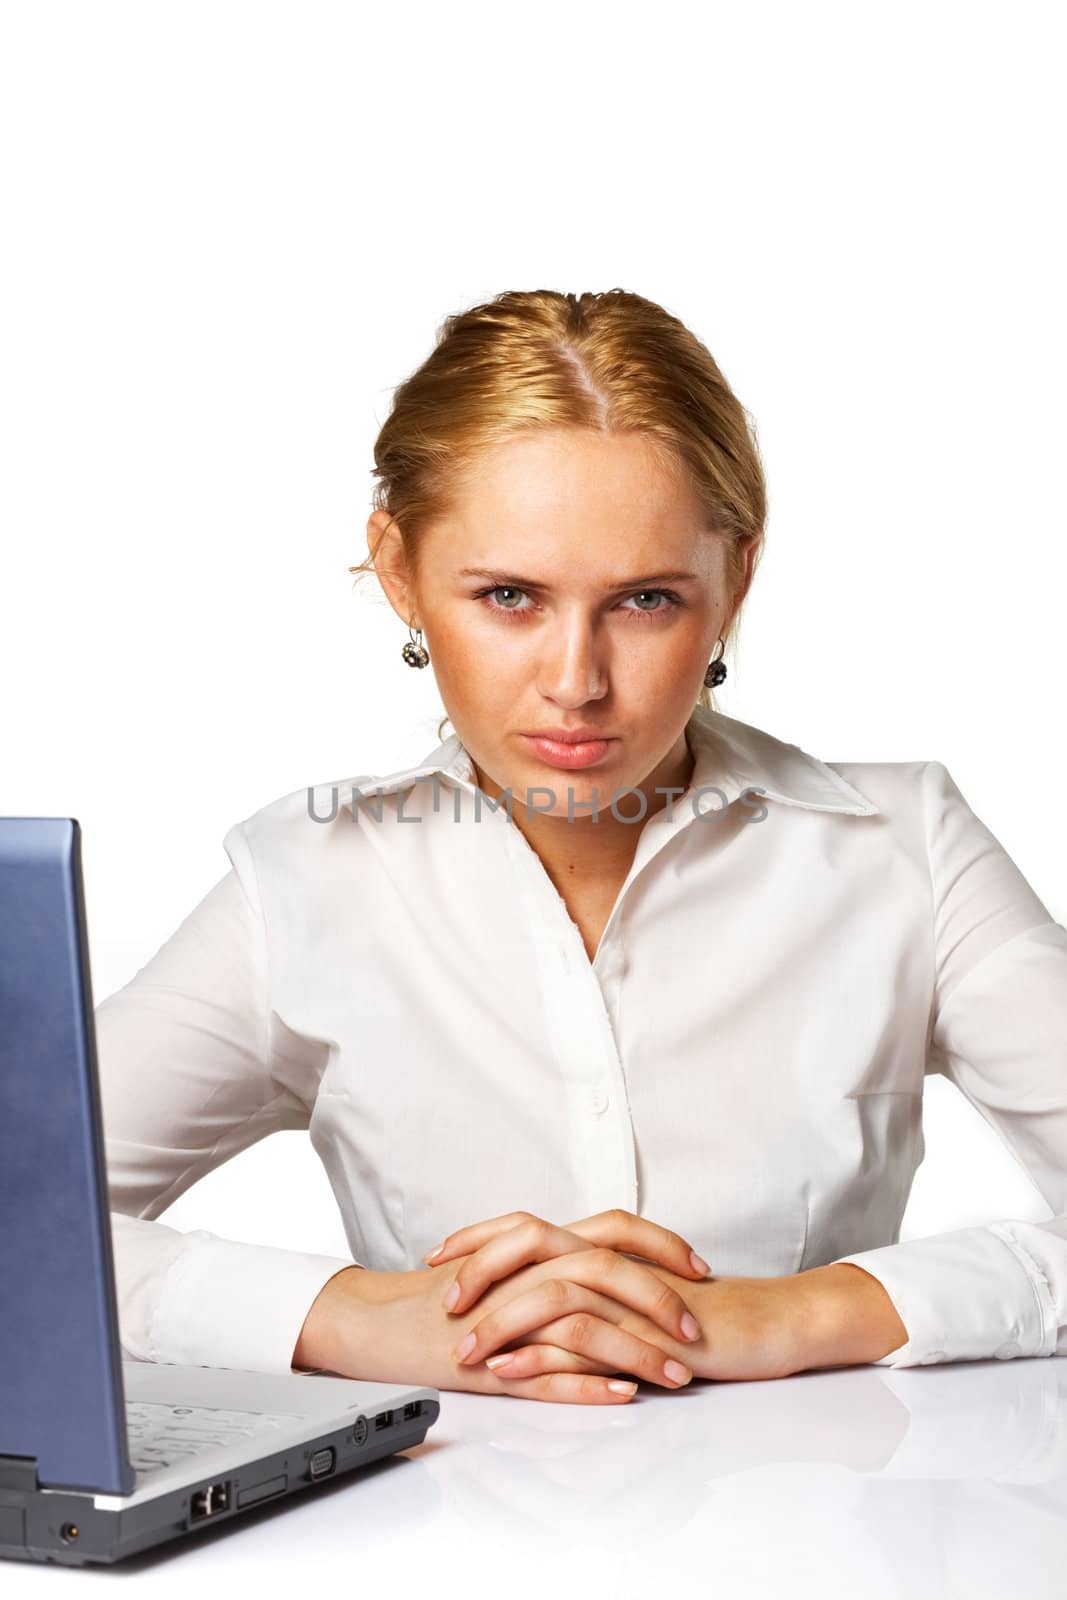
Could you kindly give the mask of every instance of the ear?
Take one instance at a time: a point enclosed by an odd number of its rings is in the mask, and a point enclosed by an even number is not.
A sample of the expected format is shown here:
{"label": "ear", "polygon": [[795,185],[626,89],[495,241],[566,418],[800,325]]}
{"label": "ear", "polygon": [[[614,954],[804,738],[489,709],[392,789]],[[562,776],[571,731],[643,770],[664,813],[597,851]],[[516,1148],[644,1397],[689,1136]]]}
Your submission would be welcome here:
{"label": "ear", "polygon": [[377,576],[391,606],[405,625],[409,624],[415,608],[412,581],[399,525],[386,510],[377,509],[370,515],[367,525],[367,541]]}
{"label": "ear", "polygon": [[762,539],[754,538],[749,541],[745,553],[745,561],[743,573],[739,588],[733,602],[730,618],[731,623],[745,600],[754,576],[755,566],[762,543]]}

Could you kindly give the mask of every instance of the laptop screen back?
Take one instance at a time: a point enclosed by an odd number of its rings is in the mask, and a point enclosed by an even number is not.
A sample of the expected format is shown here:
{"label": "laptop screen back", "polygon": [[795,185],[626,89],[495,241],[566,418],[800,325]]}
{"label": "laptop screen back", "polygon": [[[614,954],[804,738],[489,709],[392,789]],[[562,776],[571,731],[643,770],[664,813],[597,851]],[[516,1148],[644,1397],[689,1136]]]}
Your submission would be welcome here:
{"label": "laptop screen back", "polygon": [[100,1103],[81,867],[81,829],[74,819],[0,818],[0,1455],[36,1457],[41,1486],[80,1488],[115,1494],[131,1493],[136,1479],[127,1456],[124,1397]]}

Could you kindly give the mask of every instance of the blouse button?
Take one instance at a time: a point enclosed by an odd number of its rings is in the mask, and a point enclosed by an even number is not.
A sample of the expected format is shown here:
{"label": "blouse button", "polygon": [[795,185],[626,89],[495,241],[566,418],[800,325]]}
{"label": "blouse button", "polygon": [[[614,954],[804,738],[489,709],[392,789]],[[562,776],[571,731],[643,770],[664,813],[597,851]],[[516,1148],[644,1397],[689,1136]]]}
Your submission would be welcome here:
{"label": "blouse button", "polygon": [[1021,1355],[1021,1348],[1019,1344],[1010,1340],[995,1350],[994,1354],[997,1359],[1010,1359]]}
{"label": "blouse button", "polygon": [[608,1095],[602,1090],[598,1089],[591,1094],[590,1101],[591,1108],[595,1114],[600,1115],[607,1109],[609,1102]]}

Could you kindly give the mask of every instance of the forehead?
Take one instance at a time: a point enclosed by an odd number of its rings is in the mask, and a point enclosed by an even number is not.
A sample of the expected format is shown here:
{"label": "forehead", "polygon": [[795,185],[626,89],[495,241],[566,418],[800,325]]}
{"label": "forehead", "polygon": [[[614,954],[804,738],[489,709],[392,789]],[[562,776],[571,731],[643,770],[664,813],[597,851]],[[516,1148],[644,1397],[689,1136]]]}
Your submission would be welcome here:
{"label": "forehead", "polygon": [[467,534],[489,531],[507,533],[564,531],[608,526],[619,531],[665,533],[670,526],[690,532],[704,523],[702,510],[683,467],[652,440],[638,433],[602,434],[586,429],[539,430],[483,449],[464,474],[448,521]]}

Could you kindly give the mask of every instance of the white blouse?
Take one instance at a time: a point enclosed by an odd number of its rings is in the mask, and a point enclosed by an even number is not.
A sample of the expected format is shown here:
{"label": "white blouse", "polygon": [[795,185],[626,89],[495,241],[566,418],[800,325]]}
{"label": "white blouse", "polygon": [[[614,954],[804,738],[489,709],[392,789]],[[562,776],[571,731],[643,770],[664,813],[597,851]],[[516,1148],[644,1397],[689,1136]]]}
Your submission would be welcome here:
{"label": "white blouse", "polygon": [[[1067,1353],[1067,936],[938,761],[828,764],[752,725],[697,707],[686,730],[695,765],[689,788],[641,825],[636,854],[590,963],[578,928],[522,830],[476,785],[468,753],[453,734],[411,769],[296,790],[230,827],[223,842],[231,867],[150,961],[96,1009],[122,1344],[130,1357],[286,1373],[304,1319],[321,1286],[350,1260],[177,1231],[154,1219],[198,1178],[276,1129],[306,1128],[331,1180],[354,1261],[375,1270],[411,1270],[452,1229],[518,1208],[562,1224],[617,1206],[677,1229],[722,1275],[777,1275],[851,1259],[884,1283],[910,1336],[884,1365]],[[921,1098],[927,1072],[946,1074],[1004,1136],[1057,1216],[1045,1223],[1005,1219],[900,1244],[899,1225],[922,1149]]]}

